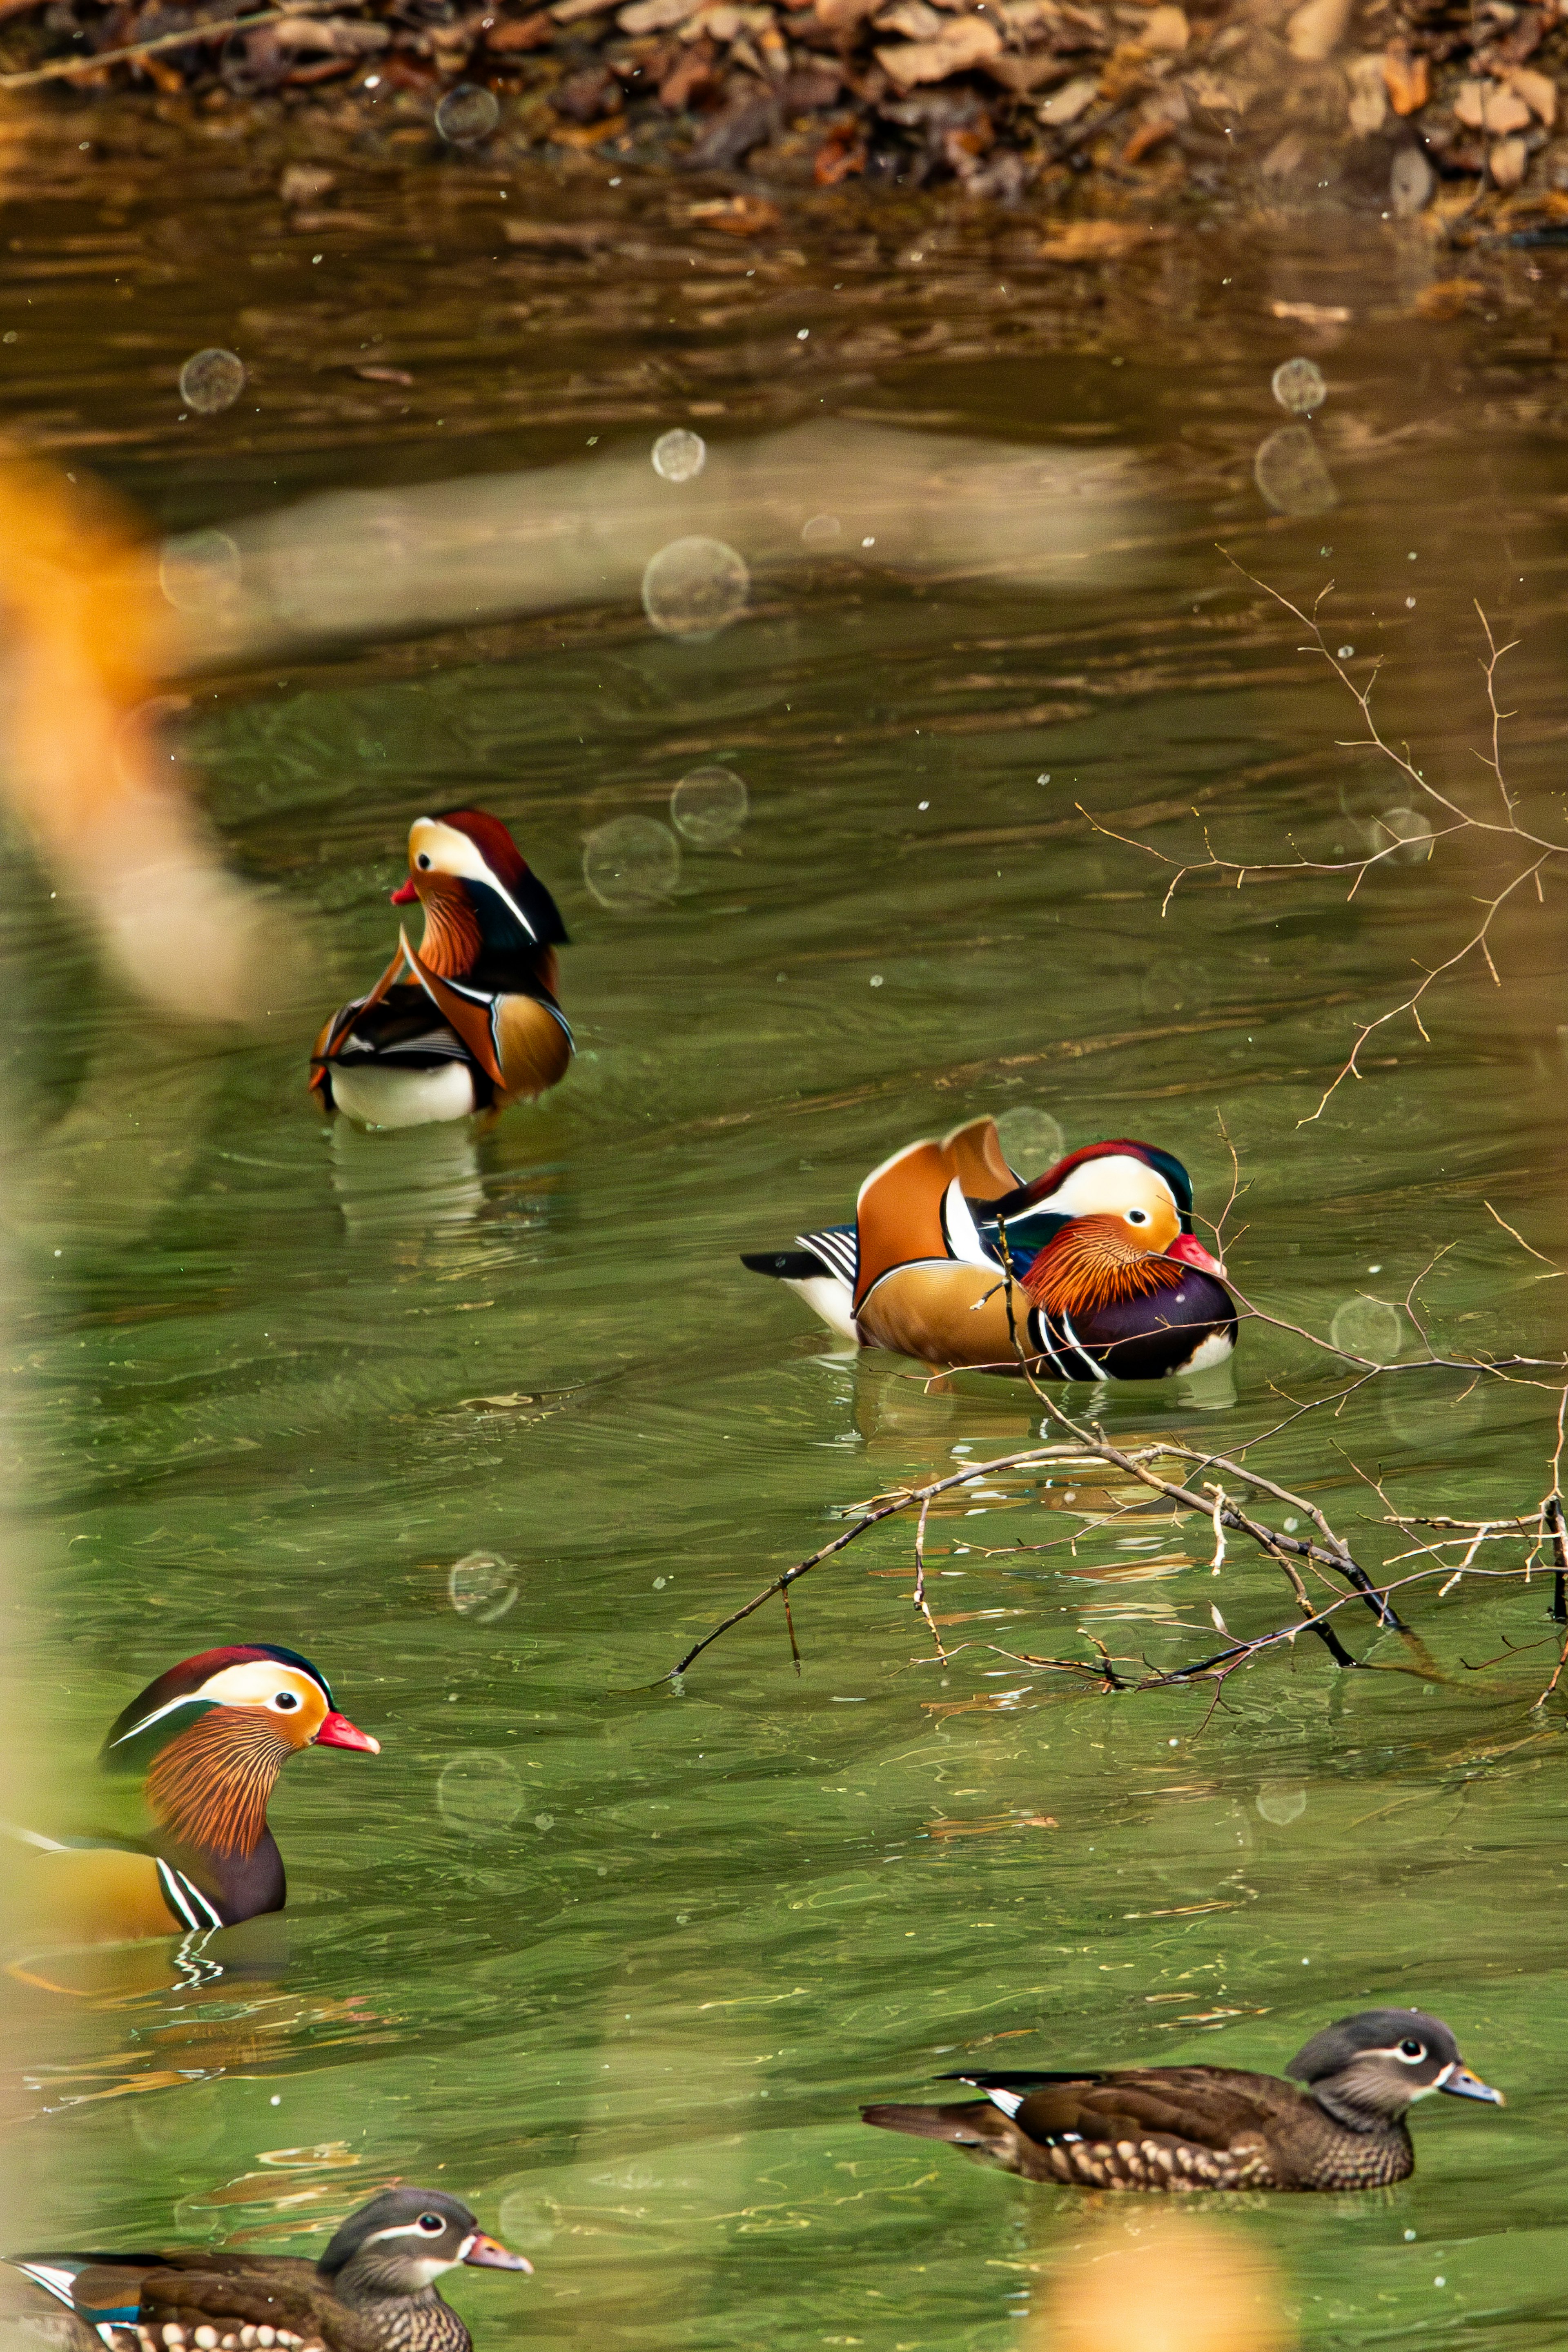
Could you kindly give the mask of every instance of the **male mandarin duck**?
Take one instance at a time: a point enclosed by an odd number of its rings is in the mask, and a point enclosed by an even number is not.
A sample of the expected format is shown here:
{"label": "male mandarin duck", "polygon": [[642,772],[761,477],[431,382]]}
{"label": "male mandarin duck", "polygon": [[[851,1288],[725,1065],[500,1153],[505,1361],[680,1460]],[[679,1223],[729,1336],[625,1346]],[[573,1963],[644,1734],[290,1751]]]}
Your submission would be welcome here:
{"label": "male mandarin duck", "polygon": [[257,2347],[322,2347],[329,2352],[471,2352],[470,2331],[436,2290],[435,2280],[458,2263],[530,2273],[532,2264],[484,2234],[468,2207],[444,2192],[401,2187],[381,2193],[343,2222],[318,2261],[205,2248],[151,2253],[47,2253],[12,2257],[0,2264],[0,2316],[26,2321],[62,2352],[178,2352],[182,2346],[244,2352]]}
{"label": "male mandarin duck", "polygon": [[110,1943],[228,1927],[285,1906],[286,1881],[282,1860],[266,1818],[276,1777],[292,1755],[312,1745],[378,1753],[380,1744],[337,1711],[326,1679],[308,1659],[287,1648],[257,1643],[217,1648],[185,1660],[158,1677],[123,1711],[107,1736],[100,1759],[108,1771],[143,1773],[145,1799],[156,1827],[147,1841],[100,1838],[63,1843],[23,1832],[32,1853],[23,1869],[11,1872],[7,1903],[32,1947]]}
{"label": "male mandarin duck", "polygon": [[551,893],[527,866],[504,824],[480,809],[459,809],[415,821],[409,835],[407,880],[391,895],[394,906],[423,905],[425,934],[416,950],[400,928],[400,949],[368,994],[341,1008],[325,1025],[312,1052],[310,1085],[324,1103],[374,1127],[401,1127],[451,1119],[541,1096],[563,1076],[574,1053],[572,1033],[556,1000],[558,947],[568,936]]}
{"label": "male mandarin duck", "polygon": [[1231,1355],[1237,1324],[1221,1264],[1194,1235],[1192,1183],[1182,1163],[1157,1148],[1124,1138],[1084,1147],[1026,1184],[1005,1161],[994,1122],[989,1117],[898,1152],[868,1176],[858,1195],[856,1224],[800,1235],[797,1249],[744,1255],[742,1264],[793,1286],[831,1328],[847,1338],[943,1366],[1016,1371],[1020,1351],[1033,1372],[1064,1380],[1147,1379],[1208,1369]]}
{"label": "male mandarin duck", "polygon": [[1409,2176],[1415,2160],[1405,2118],[1412,2103],[1436,2091],[1503,2105],[1503,2096],[1464,2067],[1454,2036],[1442,2021],[1415,2010],[1375,2010],[1339,2021],[1310,2040],[1287,2070],[1305,2089],[1276,2077],[1213,2065],[1053,2073],[966,2073],[948,2077],[986,2091],[986,2100],[942,2106],[871,2105],[861,2111],[868,2124],[958,2145],[1027,2179],[1089,2188],[1151,2191],[1219,2189],[1341,2190],[1383,2187]]}

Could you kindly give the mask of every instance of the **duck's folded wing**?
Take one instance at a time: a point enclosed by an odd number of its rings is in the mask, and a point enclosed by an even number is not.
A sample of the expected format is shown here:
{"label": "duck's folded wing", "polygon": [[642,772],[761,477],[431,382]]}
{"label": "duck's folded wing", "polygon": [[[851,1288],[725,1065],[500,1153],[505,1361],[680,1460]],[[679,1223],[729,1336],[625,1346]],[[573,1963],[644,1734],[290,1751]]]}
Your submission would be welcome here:
{"label": "duck's folded wing", "polygon": [[5,1941],[13,1951],[38,1952],[62,1947],[85,1947],[217,1927],[225,1923],[216,1903],[186,1873],[148,1851],[130,1845],[84,1843],[45,1847],[18,1859],[8,1871],[0,1912]]}
{"label": "duck's folded wing", "polygon": [[1020,2130],[1039,2143],[1058,2142],[1069,2137],[1088,2141],[1114,2141],[1161,2134],[1220,2151],[1233,2147],[1239,2137],[1255,2136],[1300,2095],[1287,2084],[1241,2071],[1201,2067],[1114,2071],[1085,2075],[964,2075],[1013,2117]]}
{"label": "duck's folded wing", "polygon": [[989,1116],[969,1122],[952,1131],[943,1140],[942,1150],[947,1154],[966,1197],[984,1202],[1015,1190],[1020,1181],[1005,1159],[995,1121]]}
{"label": "duck's folded wing", "polygon": [[366,2321],[327,2294],[286,2277],[226,2269],[194,2270],[183,2263],[148,2271],[142,2282],[139,2336],[155,2352],[179,2345],[181,2332],[187,2347],[195,2326],[214,2327],[221,2352],[249,2352],[249,2347],[265,2344],[267,2329],[277,2344],[324,2348],[324,2352],[376,2352],[377,2336]]}
{"label": "duck's folded wing", "polygon": [[504,1090],[507,1083],[495,1027],[497,999],[491,994],[467,990],[444,980],[421,961],[404,931],[400,931],[401,952],[431,1001],[493,1084]]}
{"label": "duck's folded wing", "polygon": [[908,1146],[874,1171],[862,1185],[857,1205],[857,1313],[879,1281],[900,1267],[931,1261],[994,1266],[981,1241],[964,1194],[959,1162],[967,1155],[955,1152],[951,1144],[927,1140]]}
{"label": "duck's folded wing", "polygon": [[405,965],[401,948],[367,995],[341,1007],[323,1027],[312,1050],[310,1087],[319,1087],[324,1081],[322,1064],[336,1057],[362,1015],[380,1004]]}

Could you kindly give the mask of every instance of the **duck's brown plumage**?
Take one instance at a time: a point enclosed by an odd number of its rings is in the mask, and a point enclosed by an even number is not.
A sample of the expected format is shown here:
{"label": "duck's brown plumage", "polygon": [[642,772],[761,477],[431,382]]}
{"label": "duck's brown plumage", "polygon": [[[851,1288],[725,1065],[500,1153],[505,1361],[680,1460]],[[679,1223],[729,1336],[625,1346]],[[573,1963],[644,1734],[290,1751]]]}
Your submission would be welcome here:
{"label": "duck's brown plumage", "polygon": [[435,2279],[459,2263],[528,2272],[531,2265],[481,2232],[470,2209],[444,2192],[400,2187],[383,2193],[348,2218],[318,2261],[205,2248],[123,2254],[81,2253],[17,2255],[0,2263],[0,2316],[18,2321],[62,2352],[104,2352],[100,2327],[110,2326],[117,2342],[150,2352],[212,2346],[225,2352],[258,2352],[269,2343],[335,2352],[471,2352],[468,2327],[436,2289]]}
{"label": "duck's brown plumage", "polygon": [[1382,2010],[1342,2021],[1312,2039],[1291,2064],[1307,2087],[1265,2074],[1205,2065],[1047,2074],[961,2076],[991,2093],[990,2100],[931,2106],[871,2105],[862,2111],[868,2124],[958,2145],[1027,2179],[1088,2189],[1167,2192],[1220,2189],[1327,2190],[1369,2189],[1405,2179],[1415,2161],[1405,2116],[1414,2100],[1436,2090],[1501,2105],[1501,2096],[1465,2070],[1447,2026],[1420,2011]]}

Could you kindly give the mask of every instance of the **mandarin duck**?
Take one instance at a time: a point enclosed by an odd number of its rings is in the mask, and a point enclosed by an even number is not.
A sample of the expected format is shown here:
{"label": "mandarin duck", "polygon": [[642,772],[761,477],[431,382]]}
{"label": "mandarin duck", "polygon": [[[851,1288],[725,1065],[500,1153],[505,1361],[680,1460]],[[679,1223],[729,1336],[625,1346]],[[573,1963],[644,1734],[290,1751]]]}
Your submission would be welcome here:
{"label": "mandarin duck", "polygon": [[343,2222],[318,2261],[201,2248],[151,2253],[47,2253],[12,2257],[0,2264],[0,2315],[28,2323],[61,2352],[178,2352],[181,2347],[247,2352],[257,2347],[325,2347],[327,2352],[471,2352],[470,2331],[436,2290],[435,2280],[458,2263],[530,2273],[532,2264],[481,2232],[472,2210],[445,2192],[398,2187],[377,2196]]}
{"label": "mandarin duck", "polygon": [[424,936],[417,950],[400,929],[400,949],[368,994],[341,1008],[325,1025],[312,1052],[310,1084],[324,1104],[375,1128],[401,1127],[447,1120],[540,1097],[563,1076],[574,1051],[571,1031],[557,1002],[557,948],[568,936],[550,891],[529,868],[502,822],[479,809],[460,809],[415,821],[409,835],[407,880],[391,894],[394,906],[423,905]]}
{"label": "mandarin duck", "polygon": [[1034,1374],[1075,1381],[1149,1379],[1207,1369],[1226,1360],[1236,1343],[1237,1318],[1220,1262],[1194,1236],[1192,1181],[1179,1160],[1152,1146],[1125,1139],[1096,1143],[1074,1152],[1030,1182],[1021,1182],[1004,1158],[994,1121],[988,1118],[902,1150],[872,1172],[859,1191],[855,1224],[799,1235],[796,1249],[744,1254],[745,1266],[785,1282],[838,1334],[938,1365],[1016,1372],[1021,1357]]}
{"label": "mandarin duck", "polygon": [[284,1907],[287,1892],[282,1860],[266,1818],[277,1774],[294,1753],[315,1745],[378,1754],[379,1743],[336,1711],[327,1680],[307,1658],[279,1645],[256,1644],[217,1648],[187,1659],[158,1677],[126,1707],[106,1737],[100,1760],[109,1772],[141,1773],[155,1832],[147,1841],[102,1837],[61,1843],[27,1831],[18,1833],[32,1851],[25,1866],[9,1874],[8,1901],[32,1948],[110,1943],[223,1927]]}
{"label": "mandarin duck", "polygon": [[1374,2010],[1340,2021],[1309,2040],[1287,2070],[1305,2089],[1276,2077],[1213,2065],[1051,2073],[965,2073],[947,2077],[985,2091],[986,2100],[942,2106],[868,2105],[863,2120],[881,2127],[951,2142],[1025,2178],[1080,2187],[1145,2191],[1221,2189],[1340,2190],[1383,2187],[1408,2177],[1415,2161],[1405,2118],[1411,2104],[1435,2091],[1502,2105],[1504,2096],[1464,2067],[1452,2032],[1438,2019],[1415,2010]]}

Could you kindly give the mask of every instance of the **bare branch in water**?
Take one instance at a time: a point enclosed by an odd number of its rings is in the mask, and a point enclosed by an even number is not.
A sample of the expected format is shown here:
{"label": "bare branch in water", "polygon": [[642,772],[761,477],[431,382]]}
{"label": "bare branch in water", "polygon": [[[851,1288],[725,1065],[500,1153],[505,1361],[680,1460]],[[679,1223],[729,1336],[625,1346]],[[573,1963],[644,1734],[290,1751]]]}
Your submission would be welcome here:
{"label": "bare branch in water", "polygon": [[[1406,747],[1398,751],[1384,737],[1372,711],[1372,698],[1381,664],[1375,664],[1365,686],[1358,684],[1326,642],[1318,613],[1328,590],[1321,591],[1310,614],[1219,550],[1237,572],[1308,630],[1310,641],[1299,650],[1321,657],[1356,705],[1366,732],[1341,748],[1371,751],[1388,762],[1443,821],[1432,824],[1425,838],[1432,845],[1462,833],[1493,837],[1531,854],[1490,898],[1479,899],[1482,911],[1479,924],[1453,952],[1422,972],[1418,984],[1384,1012],[1359,1021],[1350,1053],[1313,1108],[1299,1124],[1316,1121],[1346,1078],[1363,1079],[1360,1058],[1366,1045],[1384,1027],[1408,1015],[1424,1042],[1429,1040],[1421,1007],[1436,983],[1472,960],[1484,965],[1493,985],[1502,985],[1492,953],[1491,934],[1500,914],[1523,887],[1532,883],[1540,898],[1543,871],[1568,858],[1568,843],[1531,832],[1520,820],[1516,797],[1508,784],[1502,761],[1501,726],[1512,713],[1501,710],[1497,693],[1499,665],[1518,641],[1499,645],[1483,608],[1476,606],[1488,650],[1482,667],[1489,720],[1489,751],[1475,754],[1494,778],[1502,815],[1480,816],[1426,780]],[[1247,882],[1310,874],[1350,876],[1352,898],[1368,874],[1405,849],[1406,836],[1392,835],[1387,843],[1360,858],[1315,859],[1300,854],[1289,860],[1237,861],[1216,853],[1205,828],[1203,857],[1170,856],[1146,842],[1121,834],[1086,810],[1080,810],[1095,831],[1153,857],[1173,872],[1161,910],[1163,917],[1179,884],[1190,876],[1206,875],[1241,886]]]}

